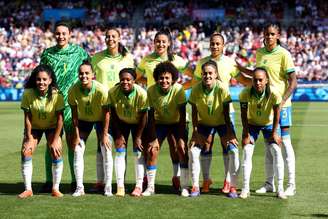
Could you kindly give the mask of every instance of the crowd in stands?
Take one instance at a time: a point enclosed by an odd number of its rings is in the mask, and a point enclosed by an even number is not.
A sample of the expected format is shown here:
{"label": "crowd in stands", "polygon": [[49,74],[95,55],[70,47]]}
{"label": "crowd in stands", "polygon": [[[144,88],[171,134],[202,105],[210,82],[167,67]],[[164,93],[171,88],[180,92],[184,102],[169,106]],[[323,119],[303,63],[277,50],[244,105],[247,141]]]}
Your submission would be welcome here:
{"label": "crowd in stands", "polygon": [[[50,1],[30,1],[17,7],[18,1],[7,3],[0,0],[0,7],[6,8],[0,12],[0,59],[0,87],[8,87],[21,88],[27,75],[39,62],[40,55],[44,49],[55,44],[52,32],[53,23],[49,22],[43,22],[41,16],[43,8],[67,7],[65,8],[84,7],[88,9],[89,18],[81,25],[73,30],[71,42],[80,45],[88,51],[91,56],[95,53],[106,48],[104,40],[104,30],[101,24],[123,17],[130,19],[133,13],[131,5],[132,1],[109,0],[104,4],[100,4],[95,1],[90,2],[80,1],[60,1],[56,2]],[[202,8],[212,4],[226,9],[226,20],[219,23],[211,21],[196,21],[189,25],[170,25],[173,39],[173,50],[184,58],[189,60],[192,67],[207,52],[208,46],[206,39],[213,31],[220,31],[226,38],[226,54],[242,61],[245,65],[254,66],[256,49],[262,46],[263,34],[260,28],[269,17],[279,20],[283,16],[282,1],[271,0],[263,4],[251,4],[246,1],[234,8],[228,5],[238,4],[236,0],[228,4],[221,1],[198,1],[188,4],[184,2],[157,0],[145,5],[144,18],[150,20],[163,19],[159,21],[169,26],[174,16],[175,21],[190,16],[194,7]],[[282,29],[281,38],[282,45],[288,48],[292,53],[297,70],[299,82],[328,81],[328,26],[325,22],[327,18],[327,4],[318,5],[324,1],[300,0],[286,1],[295,5],[295,16],[302,18],[301,25],[290,26]],[[141,58],[153,50],[153,39],[157,29],[150,27],[144,27],[137,29],[127,26],[121,28],[122,43],[134,54],[136,64],[140,62]],[[319,23],[305,20],[312,16],[323,23]],[[262,18],[257,20],[258,23],[250,23],[255,17]]]}

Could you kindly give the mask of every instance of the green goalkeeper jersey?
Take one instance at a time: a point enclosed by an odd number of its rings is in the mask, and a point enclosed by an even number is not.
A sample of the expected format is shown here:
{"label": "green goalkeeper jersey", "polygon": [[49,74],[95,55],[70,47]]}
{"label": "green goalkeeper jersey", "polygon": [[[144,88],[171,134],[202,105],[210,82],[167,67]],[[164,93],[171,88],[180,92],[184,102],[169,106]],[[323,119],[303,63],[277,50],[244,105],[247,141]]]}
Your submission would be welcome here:
{"label": "green goalkeeper jersey", "polygon": [[41,64],[45,64],[51,67],[55,73],[57,80],[58,86],[64,97],[66,107],[68,105],[67,101],[68,91],[71,85],[73,85],[78,79],[78,69],[81,64],[83,60],[87,59],[89,57],[86,51],[79,46],[74,44],[69,44],[68,46],[62,49],[56,46],[51,47],[47,49],[42,53],[41,58]]}

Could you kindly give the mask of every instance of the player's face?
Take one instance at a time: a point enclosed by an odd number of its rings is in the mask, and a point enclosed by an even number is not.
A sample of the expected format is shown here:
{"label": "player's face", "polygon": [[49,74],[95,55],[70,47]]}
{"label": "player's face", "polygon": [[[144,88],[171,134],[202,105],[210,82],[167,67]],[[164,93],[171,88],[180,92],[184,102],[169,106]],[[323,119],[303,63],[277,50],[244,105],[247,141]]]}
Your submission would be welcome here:
{"label": "player's face", "polygon": [[211,39],[210,43],[210,47],[211,55],[212,57],[216,57],[221,56],[223,52],[224,44],[223,39],[219,36],[213,36]]}
{"label": "player's face", "polygon": [[264,38],[266,46],[270,48],[274,48],[277,44],[277,40],[279,39],[280,35],[277,29],[273,27],[269,27],[269,29],[268,27],[264,33]]}
{"label": "player's face", "polygon": [[91,66],[87,65],[81,65],[79,69],[79,74],[78,76],[81,83],[82,87],[87,88],[91,88],[92,84],[93,76],[94,76],[92,71]]}
{"label": "player's face", "polygon": [[118,49],[118,46],[120,41],[120,37],[119,33],[115,30],[111,29],[106,32],[106,39],[105,37],[106,44],[108,48],[108,49],[112,50],[114,49]]}
{"label": "player's face", "polygon": [[169,91],[170,87],[171,87],[173,82],[172,75],[172,74],[168,72],[165,72],[159,75],[157,83],[158,83],[158,84],[164,92],[165,92]]}
{"label": "player's face", "polygon": [[157,36],[154,41],[155,47],[155,52],[160,56],[165,55],[167,52],[168,48],[170,45],[169,39],[167,35],[161,34]]}
{"label": "player's face", "polygon": [[215,84],[217,77],[217,72],[214,66],[210,65],[206,65],[202,73],[202,82],[205,87],[209,89],[213,88],[213,87]]}
{"label": "player's face", "polygon": [[132,91],[134,83],[134,79],[132,75],[129,73],[122,73],[120,76],[120,84],[121,88],[124,93],[128,93]]}
{"label": "player's face", "polygon": [[47,72],[43,71],[39,72],[36,76],[36,86],[39,91],[42,94],[40,95],[44,95],[47,91],[49,87],[49,86],[52,82],[52,80],[49,76]]}
{"label": "player's face", "polygon": [[68,45],[71,34],[68,27],[64,26],[58,26],[55,31],[55,37],[57,44],[60,48],[64,48]]}
{"label": "player's face", "polygon": [[254,72],[253,78],[252,80],[253,86],[255,89],[257,93],[263,93],[263,92],[265,89],[268,82],[268,77],[267,79],[266,74],[265,72],[261,70],[258,70]]}

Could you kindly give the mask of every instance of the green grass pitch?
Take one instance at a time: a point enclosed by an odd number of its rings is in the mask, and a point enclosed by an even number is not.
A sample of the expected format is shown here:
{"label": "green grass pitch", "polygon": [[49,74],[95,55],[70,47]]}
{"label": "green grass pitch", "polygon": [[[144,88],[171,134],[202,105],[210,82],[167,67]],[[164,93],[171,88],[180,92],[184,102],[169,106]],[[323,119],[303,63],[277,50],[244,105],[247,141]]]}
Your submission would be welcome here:
{"label": "green grass pitch", "polygon": [[[34,197],[24,200],[17,199],[17,195],[24,190],[20,169],[20,151],[23,129],[23,114],[19,107],[19,103],[11,102],[0,102],[0,218],[98,218],[102,217],[113,218],[328,218],[328,119],[328,103],[293,103],[293,114],[292,140],[296,155],[296,169],[297,195],[286,200],[278,200],[274,194],[257,195],[252,192],[252,196],[246,200],[237,199],[232,200],[217,191],[222,186],[223,172],[222,150],[218,145],[217,138],[214,148],[214,155],[212,165],[211,174],[214,181],[210,194],[201,196],[197,198],[184,198],[172,193],[171,188],[172,169],[168,151],[167,142],[163,145],[159,160],[156,184],[156,190],[157,194],[151,197],[133,198],[128,195],[123,198],[113,197],[106,197],[99,194],[88,194],[83,197],[73,198],[69,192],[69,185],[70,181],[66,151],[65,152],[64,169],[61,189],[66,195],[60,199],[53,198],[48,194],[39,194],[38,190],[45,177],[44,164],[44,158],[45,142],[43,138],[33,157],[33,179]],[[263,140],[262,135],[257,143],[253,159],[253,170],[251,180],[251,187],[252,191],[262,185],[264,178],[264,161]],[[85,156],[85,178],[86,192],[95,181],[96,176],[95,165],[95,157],[96,148],[94,132],[88,141]],[[126,181],[127,185],[127,195],[134,188],[134,170],[131,143],[128,149],[128,161]],[[237,133],[240,140],[241,128],[238,104],[235,102]],[[117,185],[113,184],[113,190],[115,190]]]}

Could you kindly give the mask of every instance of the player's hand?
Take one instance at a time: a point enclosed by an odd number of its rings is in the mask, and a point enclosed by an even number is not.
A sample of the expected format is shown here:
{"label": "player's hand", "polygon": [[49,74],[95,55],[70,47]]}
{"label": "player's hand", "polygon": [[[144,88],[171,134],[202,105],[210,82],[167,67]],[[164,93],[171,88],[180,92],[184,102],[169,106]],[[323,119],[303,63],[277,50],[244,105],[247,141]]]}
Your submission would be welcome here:
{"label": "player's hand", "polygon": [[116,140],[115,138],[115,144],[116,148],[119,148],[123,146],[121,145],[126,145],[126,143],[125,139],[123,135],[119,136]]}
{"label": "player's hand", "polygon": [[101,139],[102,145],[104,145],[104,147],[108,148],[106,149],[111,149],[112,146],[110,141],[109,138],[108,134],[104,134],[102,137],[102,141]]}
{"label": "player's hand", "polygon": [[274,134],[273,132],[269,139],[269,142],[274,142],[281,147],[281,145],[282,141],[280,136],[278,134],[274,132]]}
{"label": "player's hand", "polygon": [[154,151],[158,151],[160,147],[159,144],[157,137],[156,139],[148,143],[148,147],[147,149],[149,154],[150,152],[151,156]]}
{"label": "player's hand", "polygon": [[177,144],[178,148],[180,148],[180,150],[181,150],[184,155],[186,151],[185,145],[185,141],[181,138],[179,138]]}
{"label": "player's hand", "polygon": [[60,140],[58,139],[56,140],[55,138],[53,142],[50,146],[51,152],[53,155],[55,159],[57,159],[61,157],[62,152],[62,148],[60,142]]}
{"label": "player's hand", "polygon": [[227,146],[228,144],[232,144],[237,147],[238,147],[239,144],[237,138],[235,137],[230,138],[227,142]]}
{"label": "player's hand", "polygon": [[134,147],[140,149],[138,150],[143,151],[144,147],[143,147],[141,138],[140,137],[136,137],[134,141]]}
{"label": "player's hand", "polygon": [[72,142],[72,144],[74,148],[80,144],[80,138],[78,136],[74,136]]}
{"label": "player's hand", "polygon": [[251,140],[250,135],[248,132],[243,132],[242,137],[242,145],[243,147],[248,144],[253,144]]}

